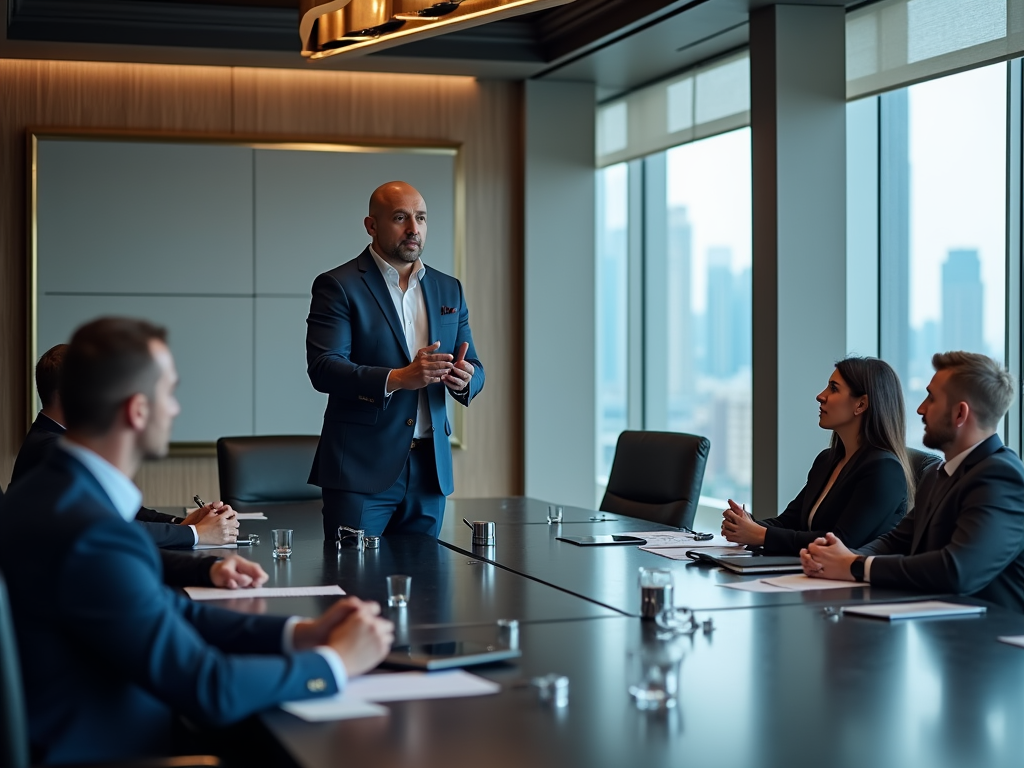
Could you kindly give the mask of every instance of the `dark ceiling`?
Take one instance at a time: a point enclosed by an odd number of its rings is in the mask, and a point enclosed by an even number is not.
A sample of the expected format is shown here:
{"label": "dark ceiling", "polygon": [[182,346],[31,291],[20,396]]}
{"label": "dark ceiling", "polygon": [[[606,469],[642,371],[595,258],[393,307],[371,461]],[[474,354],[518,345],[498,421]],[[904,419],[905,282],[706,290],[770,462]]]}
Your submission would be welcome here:
{"label": "dark ceiling", "polygon": [[[356,59],[326,60],[312,64],[299,55],[298,0],[0,0],[7,6],[5,37],[0,40],[0,57],[45,58],[370,70],[470,75],[487,78],[520,79],[541,77],[597,83],[601,96],[611,96],[746,45],[749,11],[775,0],[578,0],[555,8],[407,44]],[[851,5],[857,0],[802,0],[802,4]]]}

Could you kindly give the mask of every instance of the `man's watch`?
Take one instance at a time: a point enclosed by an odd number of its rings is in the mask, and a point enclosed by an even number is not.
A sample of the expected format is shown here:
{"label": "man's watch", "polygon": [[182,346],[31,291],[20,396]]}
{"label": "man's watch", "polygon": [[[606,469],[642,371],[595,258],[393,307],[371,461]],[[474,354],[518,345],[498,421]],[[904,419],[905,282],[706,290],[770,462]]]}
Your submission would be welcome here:
{"label": "man's watch", "polygon": [[864,582],[865,578],[865,568],[866,556],[858,556],[850,565],[850,573],[856,582]]}

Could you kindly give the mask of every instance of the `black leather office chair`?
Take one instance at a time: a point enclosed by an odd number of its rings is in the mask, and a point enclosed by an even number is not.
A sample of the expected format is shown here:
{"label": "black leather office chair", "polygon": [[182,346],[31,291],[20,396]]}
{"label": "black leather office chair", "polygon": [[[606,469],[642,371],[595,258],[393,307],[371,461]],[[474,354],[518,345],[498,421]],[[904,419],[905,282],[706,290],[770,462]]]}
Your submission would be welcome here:
{"label": "black leather office chair", "polygon": [[318,510],[321,503],[321,491],[319,487],[308,485],[307,481],[320,436],[287,435],[279,436],[224,437],[217,441],[218,467],[221,499],[240,511],[257,505],[262,509],[267,507],[293,505],[297,503],[315,504]]}
{"label": "black leather office chair", "polygon": [[618,440],[606,492],[600,506],[600,510],[683,528],[691,528],[699,500],[710,443],[707,438],[690,434],[646,431],[623,431]]}
{"label": "black leather office chair", "polygon": [[943,458],[928,452],[907,447],[907,451],[915,481],[919,485],[929,469],[934,470]]}
{"label": "black leather office chair", "polygon": [[[11,609],[5,580],[0,575],[0,768],[29,768],[30,764],[27,721],[18,653],[15,638]],[[144,759],[106,764],[109,768],[200,768],[221,765],[221,761],[215,756],[189,756],[181,757]],[[90,764],[91,768],[103,768],[102,764]]]}

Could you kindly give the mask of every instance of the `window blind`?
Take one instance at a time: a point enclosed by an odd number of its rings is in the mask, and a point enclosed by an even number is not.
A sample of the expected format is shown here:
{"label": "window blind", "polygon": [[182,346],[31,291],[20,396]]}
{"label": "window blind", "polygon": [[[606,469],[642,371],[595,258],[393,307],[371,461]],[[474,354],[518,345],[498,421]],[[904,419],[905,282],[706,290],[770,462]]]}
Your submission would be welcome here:
{"label": "window blind", "polygon": [[743,51],[630,93],[599,106],[596,123],[596,166],[601,167],[641,157],[682,144],[749,125],[750,82],[749,73],[749,52]]}
{"label": "window blind", "polygon": [[965,69],[1024,55],[1024,0],[882,0],[849,12],[846,23],[847,99],[878,93]]}

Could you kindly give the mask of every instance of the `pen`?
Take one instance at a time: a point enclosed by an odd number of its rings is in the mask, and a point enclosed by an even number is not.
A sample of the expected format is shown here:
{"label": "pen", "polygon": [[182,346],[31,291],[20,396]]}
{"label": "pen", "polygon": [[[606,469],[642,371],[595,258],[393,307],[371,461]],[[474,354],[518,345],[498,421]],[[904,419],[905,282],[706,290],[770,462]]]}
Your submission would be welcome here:
{"label": "pen", "polygon": [[193,496],[194,503],[195,502],[200,508],[205,506],[205,504],[198,494],[197,494]]}

